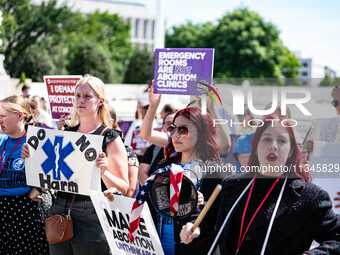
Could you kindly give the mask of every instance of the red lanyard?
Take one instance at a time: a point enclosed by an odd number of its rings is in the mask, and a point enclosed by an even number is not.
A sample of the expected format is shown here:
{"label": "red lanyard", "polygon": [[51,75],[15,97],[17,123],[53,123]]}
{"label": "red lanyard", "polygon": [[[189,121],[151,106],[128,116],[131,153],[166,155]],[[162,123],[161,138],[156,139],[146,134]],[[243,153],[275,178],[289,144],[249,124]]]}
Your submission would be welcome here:
{"label": "red lanyard", "polygon": [[273,184],[264,198],[255,212],[250,221],[242,237],[242,232],[245,216],[247,208],[249,204],[250,198],[252,193],[256,178],[257,173],[256,173],[248,196],[244,211],[242,217],[240,231],[238,243],[236,253],[234,254],[237,254],[242,243],[251,224],[258,212],[263,205],[266,200],[279,180],[281,179],[279,178],[277,178],[277,179]]}
{"label": "red lanyard", "polygon": [[[1,174],[4,167],[6,163],[12,154],[13,152],[24,137],[26,134],[26,130],[25,133],[23,135],[16,144],[7,158],[2,166],[0,170],[0,174]],[[7,138],[4,145],[2,150],[0,159],[0,163],[2,162],[2,158],[6,144],[7,144],[8,138]]]}

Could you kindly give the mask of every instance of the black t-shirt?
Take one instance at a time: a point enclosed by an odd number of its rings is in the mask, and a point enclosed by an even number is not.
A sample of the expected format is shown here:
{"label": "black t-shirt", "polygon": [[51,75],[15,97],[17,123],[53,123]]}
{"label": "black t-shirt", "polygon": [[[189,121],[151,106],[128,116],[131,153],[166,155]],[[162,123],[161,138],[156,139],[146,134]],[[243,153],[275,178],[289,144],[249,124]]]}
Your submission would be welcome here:
{"label": "black t-shirt", "polygon": [[148,172],[148,176],[152,175],[156,170],[160,168],[159,166],[159,162],[164,159],[164,150],[163,148],[159,149],[159,151],[154,161],[152,163],[152,159],[154,154],[154,150],[158,148],[160,148],[159,147],[155,145],[151,145],[146,151],[141,159],[140,163],[151,164],[151,165]]}
{"label": "black t-shirt", "polygon": [[[120,135],[116,130],[109,128],[107,129],[106,129],[102,135],[104,136],[102,147],[103,152],[106,152],[106,145],[111,142],[115,140]],[[74,195],[75,194],[58,191],[58,196],[65,199],[72,200]],[[81,195],[76,194],[75,200],[91,200],[89,196]],[[93,134],[100,135],[101,133],[106,127],[103,123],[99,128],[92,133],[90,134]],[[65,131],[77,132],[79,125],[77,125],[77,126],[65,128]],[[105,185],[101,179],[101,182],[102,190],[106,190],[107,189]]]}

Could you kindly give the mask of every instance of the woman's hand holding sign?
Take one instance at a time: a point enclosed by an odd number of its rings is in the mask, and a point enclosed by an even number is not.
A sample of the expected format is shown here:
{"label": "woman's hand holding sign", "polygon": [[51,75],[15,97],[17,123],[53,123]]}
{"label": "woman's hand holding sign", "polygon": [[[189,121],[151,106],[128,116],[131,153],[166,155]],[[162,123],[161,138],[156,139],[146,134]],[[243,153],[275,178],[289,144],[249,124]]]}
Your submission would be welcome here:
{"label": "woman's hand holding sign", "polygon": [[98,169],[99,167],[101,171],[101,175],[105,175],[104,174],[107,169],[108,165],[108,161],[105,153],[103,152],[101,152],[98,156],[96,160],[96,166]]}
{"label": "woman's hand holding sign", "polygon": [[158,107],[160,103],[162,94],[154,94],[154,85],[153,85],[148,89],[148,93],[149,101],[150,106],[153,106]]}
{"label": "woman's hand holding sign", "polygon": [[64,130],[64,126],[67,125],[67,122],[65,121],[70,120],[70,115],[66,114],[64,114],[62,115],[61,116],[58,122],[57,123],[58,130]]}
{"label": "woman's hand holding sign", "polygon": [[[36,189],[37,188],[32,188],[29,194],[29,198],[34,201],[39,201],[43,200],[42,195],[41,197],[41,192]],[[21,157],[25,160],[25,159],[30,157],[30,155],[29,148],[27,143],[26,143],[22,145]],[[40,189],[44,192],[48,190],[49,189],[43,188]]]}
{"label": "woman's hand holding sign", "polygon": [[29,148],[27,143],[23,144],[21,153],[21,157],[25,160],[25,159],[30,157],[30,155]]}
{"label": "woman's hand holding sign", "polygon": [[113,195],[115,194],[119,194],[119,191],[114,187],[110,187],[109,189],[104,191],[103,193],[105,197],[107,197],[111,202],[114,201],[114,197]]}

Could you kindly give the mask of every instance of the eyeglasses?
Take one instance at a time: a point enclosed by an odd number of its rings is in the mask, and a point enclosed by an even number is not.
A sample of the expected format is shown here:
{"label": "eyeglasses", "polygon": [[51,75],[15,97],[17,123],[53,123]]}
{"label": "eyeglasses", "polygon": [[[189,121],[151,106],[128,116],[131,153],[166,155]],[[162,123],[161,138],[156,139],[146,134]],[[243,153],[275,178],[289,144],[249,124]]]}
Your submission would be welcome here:
{"label": "eyeglasses", "polygon": [[339,105],[339,101],[337,100],[333,100],[332,102],[331,100],[331,105],[335,107],[338,107]]}
{"label": "eyeglasses", "polygon": [[170,125],[167,129],[167,130],[170,134],[170,136],[174,135],[177,129],[180,136],[181,135],[188,135],[189,131],[190,130],[195,130],[197,129],[189,129],[189,127],[185,125],[180,125],[178,126],[174,125]]}

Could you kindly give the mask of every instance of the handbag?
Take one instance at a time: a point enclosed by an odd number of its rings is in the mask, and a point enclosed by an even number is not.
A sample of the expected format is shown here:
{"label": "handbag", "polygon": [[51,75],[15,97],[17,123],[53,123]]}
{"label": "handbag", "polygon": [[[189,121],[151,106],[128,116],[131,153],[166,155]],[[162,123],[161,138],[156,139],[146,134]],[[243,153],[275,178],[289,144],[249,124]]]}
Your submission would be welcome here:
{"label": "handbag", "polygon": [[73,237],[73,226],[72,219],[70,215],[75,198],[75,194],[74,196],[67,215],[63,214],[55,214],[45,220],[45,227],[46,235],[48,243],[52,244],[55,243],[60,243],[65,242],[69,240]]}

